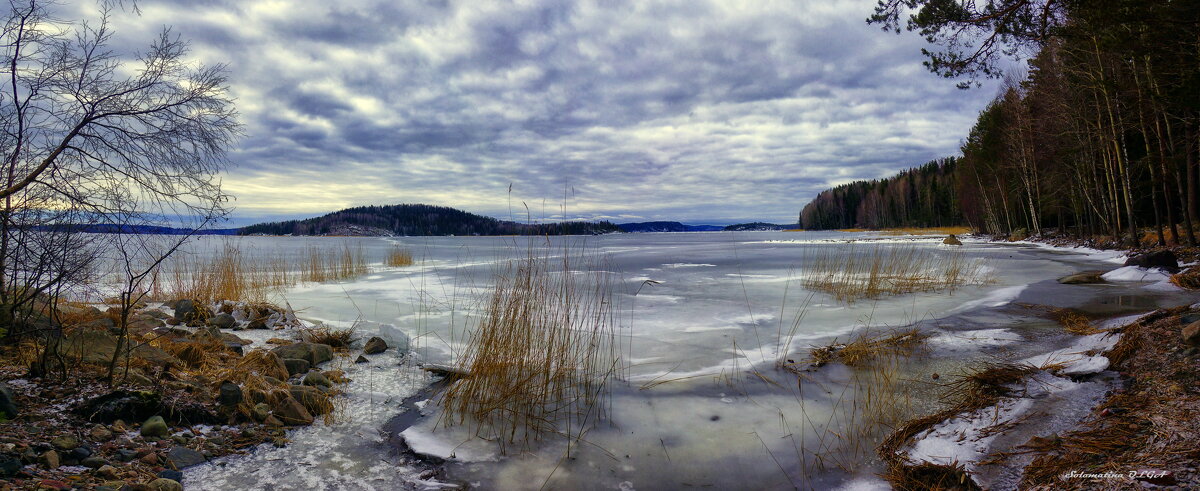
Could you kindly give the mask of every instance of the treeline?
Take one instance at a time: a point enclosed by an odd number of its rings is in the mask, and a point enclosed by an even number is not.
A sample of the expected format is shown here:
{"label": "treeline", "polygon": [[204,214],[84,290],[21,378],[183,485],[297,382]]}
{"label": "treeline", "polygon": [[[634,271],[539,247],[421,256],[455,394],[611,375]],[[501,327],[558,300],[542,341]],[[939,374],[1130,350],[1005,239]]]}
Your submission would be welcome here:
{"label": "treeline", "polygon": [[545,224],[524,224],[477,215],[453,208],[418,204],[401,204],[382,206],[365,206],[346,209],[315,218],[258,224],[242,228],[239,233],[243,235],[334,235],[354,227],[375,229],[396,235],[411,236],[481,235],[590,235],[620,231],[616,225],[606,221],[596,222],[565,222]]}
{"label": "treeline", "polygon": [[[1025,79],[1007,81],[1004,88],[981,114],[966,139],[955,172],[959,211],[967,224],[986,233],[1010,233],[1024,229],[1036,234],[1048,229],[1081,236],[1109,236],[1133,244],[1141,240],[1139,233],[1148,227],[1159,244],[1174,241],[1195,244],[1197,213],[1197,154],[1200,147],[1200,3],[1122,0],[1103,1],[1001,0],[982,4],[918,0],[910,2],[880,1],[870,21],[899,32],[903,12],[909,12],[907,29],[921,34],[944,50],[926,50],[926,66],[943,77],[1001,75],[999,59],[1019,51],[1033,53]],[[869,219],[876,214],[836,205],[841,201],[833,190],[820,198],[808,215],[824,226],[844,226],[852,217],[856,226],[881,226]],[[953,222],[956,213],[943,216]]]}
{"label": "treeline", "polygon": [[802,228],[812,230],[858,228],[931,227],[962,225],[964,221],[959,207],[956,171],[958,159],[952,157],[931,161],[921,166],[903,171],[897,175],[886,179],[852,182],[822,192],[803,208],[800,217]]}

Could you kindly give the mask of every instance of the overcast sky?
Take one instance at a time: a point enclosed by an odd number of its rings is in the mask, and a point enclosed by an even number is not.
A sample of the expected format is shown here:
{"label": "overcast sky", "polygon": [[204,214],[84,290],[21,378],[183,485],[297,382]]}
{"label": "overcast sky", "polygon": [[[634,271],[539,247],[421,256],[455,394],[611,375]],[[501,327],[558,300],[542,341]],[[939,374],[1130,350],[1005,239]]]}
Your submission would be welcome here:
{"label": "overcast sky", "polygon": [[[710,2],[706,1],[369,1],[143,0],[138,15],[121,11],[112,19],[119,49],[146,46],[165,25],[192,42],[194,59],[228,64],[231,86],[247,134],[231,155],[236,165],[223,175],[224,187],[236,197],[236,223],[316,215],[362,204],[430,203],[498,217],[523,217],[527,205],[535,218],[571,218],[601,218],[621,222],[670,219],[692,223],[793,222],[800,208],[822,189],[851,180],[877,178],[955,152],[982,106],[996,93],[992,85],[964,92],[922,68],[919,35],[891,35],[865,23],[875,0]],[[79,0],[81,12],[95,10],[93,1]]]}

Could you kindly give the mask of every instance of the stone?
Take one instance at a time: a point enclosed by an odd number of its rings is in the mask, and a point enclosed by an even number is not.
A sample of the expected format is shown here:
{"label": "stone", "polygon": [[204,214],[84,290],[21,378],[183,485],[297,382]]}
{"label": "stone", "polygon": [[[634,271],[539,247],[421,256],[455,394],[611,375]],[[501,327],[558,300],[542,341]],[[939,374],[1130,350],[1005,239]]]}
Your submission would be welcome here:
{"label": "stone", "polygon": [[405,354],[409,349],[411,339],[402,329],[390,324],[379,324],[378,336],[386,342],[389,348],[393,349],[400,354]]}
{"label": "stone", "polygon": [[66,460],[73,461],[81,461],[92,456],[94,452],[88,445],[79,445],[66,453]]}
{"label": "stone", "polygon": [[362,355],[360,355],[356,358],[355,363],[359,364],[364,363],[369,363],[369,359]]}
{"label": "stone", "polygon": [[108,463],[104,458],[96,456],[92,456],[81,460],[80,465],[90,468],[95,469],[100,468],[107,465]]}
{"label": "stone", "polygon": [[1104,283],[1105,281],[1102,277],[1103,272],[1097,271],[1087,271],[1066,276],[1058,279],[1058,283],[1063,284],[1091,284]]}
{"label": "stone", "polygon": [[207,321],[208,325],[223,329],[230,329],[236,326],[237,322],[231,314],[227,313],[221,313],[214,316]]}
{"label": "stone", "polygon": [[99,442],[105,442],[111,440],[113,437],[113,432],[101,425],[95,425],[89,432],[89,437],[93,440]]}
{"label": "stone", "polygon": [[163,478],[173,480],[179,482],[183,481],[183,473],[178,470],[165,469],[158,473],[156,477]]}
{"label": "stone", "polygon": [[181,323],[189,323],[205,319],[212,317],[211,311],[205,306],[196,304],[193,300],[188,299],[184,299],[176,302],[174,309],[174,319]]}
{"label": "stone", "polygon": [[220,385],[219,391],[218,402],[224,406],[235,406],[243,400],[243,394],[241,389],[238,385],[231,382],[225,382]]}
{"label": "stone", "polygon": [[[63,338],[61,346],[65,354],[71,357],[77,357],[85,363],[98,364],[106,366],[112,361],[116,349],[117,337],[102,331],[79,331]],[[132,351],[132,357],[144,360],[155,366],[183,365],[179,359],[163,350],[146,343],[136,343]]]}
{"label": "stone", "polygon": [[314,386],[329,387],[333,384],[324,374],[318,371],[314,371],[308,373],[304,378],[302,384],[308,386]]}
{"label": "stone", "polygon": [[144,422],[139,433],[144,437],[151,438],[166,438],[171,433],[169,428],[161,416],[153,416]]}
{"label": "stone", "polygon": [[315,343],[299,342],[289,345],[279,346],[271,350],[281,358],[285,359],[290,358],[303,359],[308,361],[311,367],[333,359],[333,351],[330,345]]}
{"label": "stone", "polygon": [[51,445],[60,450],[70,450],[74,449],[80,445],[79,439],[71,435],[62,435],[51,440]]}
{"label": "stone", "polygon": [[310,364],[308,360],[297,358],[282,358],[283,362],[288,372],[289,376],[293,376],[306,373],[310,370]]}
{"label": "stone", "polygon": [[0,381],[0,420],[15,418],[19,413],[19,409],[14,392],[10,386]]}
{"label": "stone", "polygon": [[262,422],[266,420],[270,415],[270,408],[267,404],[263,403],[258,403],[252,408],[251,412],[251,416],[255,421]]}
{"label": "stone", "polygon": [[289,391],[290,399],[297,401],[311,414],[316,415],[322,415],[331,412],[333,408],[326,393],[320,390],[323,387],[317,386],[292,385]]}
{"label": "stone", "polygon": [[9,455],[0,454],[0,477],[8,477],[15,476],[20,471],[23,466],[20,459]]}
{"label": "stone", "polygon": [[267,320],[270,318],[266,316],[261,316],[263,317],[258,317],[251,320],[246,324],[246,329],[268,329]]}
{"label": "stone", "polygon": [[962,243],[955,235],[951,234],[943,240],[943,244],[948,245],[952,245],[961,246]]}
{"label": "stone", "polygon": [[263,423],[268,426],[275,427],[280,427],[284,426],[283,422],[274,416],[271,415],[264,419]]}
{"label": "stone", "polygon": [[41,454],[38,458],[38,463],[47,469],[54,469],[60,466],[60,455],[54,450],[50,450]]}
{"label": "stone", "polygon": [[155,491],[183,491],[183,486],[177,481],[165,478],[159,478],[149,483],[150,488]]}
{"label": "stone", "polygon": [[283,424],[290,425],[310,425],[314,421],[313,417],[305,408],[302,404],[292,397],[285,397],[273,409],[274,414]]}
{"label": "stone", "polygon": [[117,475],[117,469],[110,465],[103,465],[97,469],[96,474],[104,478],[111,479],[115,478]]}
{"label": "stone", "polygon": [[180,470],[193,465],[204,463],[206,459],[203,454],[195,450],[185,447],[177,446],[168,451],[166,458],[167,463],[174,467],[175,469]]}
{"label": "stone", "polygon": [[136,451],[129,449],[118,449],[117,452],[118,459],[122,462],[126,462],[134,460],[139,455]]}
{"label": "stone", "polygon": [[158,464],[160,459],[156,453],[148,453],[139,458],[139,461],[144,464],[153,466]]}
{"label": "stone", "polygon": [[1176,273],[1180,270],[1176,255],[1171,250],[1161,250],[1131,257],[1123,264],[1126,266],[1136,266],[1144,268],[1160,268],[1172,273]]}
{"label": "stone", "polygon": [[1181,330],[1181,333],[1184,343],[1193,346],[1200,346],[1200,321],[1196,321],[1188,325]]}
{"label": "stone", "polygon": [[377,354],[387,350],[388,346],[382,338],[378,337],[372,337],[364,344],[364,354]]}

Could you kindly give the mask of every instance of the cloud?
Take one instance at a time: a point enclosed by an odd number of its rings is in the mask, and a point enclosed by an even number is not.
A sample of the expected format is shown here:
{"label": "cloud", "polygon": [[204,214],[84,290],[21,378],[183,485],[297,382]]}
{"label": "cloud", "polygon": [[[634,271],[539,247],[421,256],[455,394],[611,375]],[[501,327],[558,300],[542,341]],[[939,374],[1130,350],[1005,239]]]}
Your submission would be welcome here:
{"label": "cloud", "polygon": [[236,164],[223,178],[227,189],[237,195],[237,213],[246,216],[318,214],[353,205],[425,201],[505,218],[510,202],[549,203],[556,214],[565,206],[568,216],[704,221],[793,220],[801,206],[823,188],[850,180],[877,178],[954,152],[991,90],[960,91],[922,69],[919,37],[888,34],[864,23],[874,1],[823,2],[599,1],[370,1],[307,2],[211,0],[141,2],[141,16],[119,11],[112,20],[121,49],[133,49],[166,25],[191,42],[196,61],[226,64],[247,135],[231,155]]}

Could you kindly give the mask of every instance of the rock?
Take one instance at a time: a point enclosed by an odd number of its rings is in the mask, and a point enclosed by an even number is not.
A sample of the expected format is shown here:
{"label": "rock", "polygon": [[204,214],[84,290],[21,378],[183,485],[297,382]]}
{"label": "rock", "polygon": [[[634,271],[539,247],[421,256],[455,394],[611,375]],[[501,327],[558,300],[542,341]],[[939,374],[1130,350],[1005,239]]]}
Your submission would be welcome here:
{"label": "rock", "polygon": [[153,466],[159,464],[159,456],[155,453],[148,453],[139,458],[139,461],[144,464]]}
{"label": "rock", "polygon": [[1123,264],[1126,266],[1136,266],[1146,268],[1160,268],[1173,273],[1178,273],[1179,267],[1177,258],[1173,252],[1169,250],[1160,250],[1131,257]]}
{"label": "rock", "polygon": [[250,322],[246,325],[246,329],[268,329],[267,321],[270,317],[264,316],[260,317],[257,317],[249,321]]}
{"label": "rock", "polygon": [[95,469],[100,468],[107,465],[108,463],[104,458],[96,456],[92,456],[81,460],[80,465],[90,468]]}
{"label": "rock", "polygon": [[243,394],[241,388],[236,384],[229,382],[225,382],[220,385],[219,391],[218,402],[224,406],[235,406],[243,400]]}
{"label": "rock", "polygon": [[289,376],[293,376],[306,373],[310,370],[310,364],[308,360],[297,358],[283,358],[283,362],[288,372]]}
{"label": "rock", "polygon": [[384,351],[389,347],[381,337],[371,337],[364,346],[364,354],[376,354]]}
{"label": "rock", "polygon": [[95,425],[89,432],[89,437],[93,440],[99,442],[105,442],[112,439],[113,433],[102,425]]}
{"label": "rock", "polygon": [[9,455],[0,454],[0,477],[8,477],[15,476],[20,471],[23,466],[20,459]]}
{"label": "rock", "polygon": [[332,386],[332,382],[322,373],[318,371],[314,371],[308,373],[304,378],[302,384],[308,386],[315,386],[328,387]]}
{"label": "rock", "polygon": [[395,349],[397,353],[404,354],[408,351],[410,343],[410,337],[400,329],[390,324],[380,324],[378,328],[378,336],[386,342],[389,348]]}
{"label": "rock", "polygon": [[204,463],[206,459],[203,454],[195,450],[186,447],[176,446],[167,452],[166,460],[168,464],[178,470],[197,464]]}
{"label": "rock", "polygon": [[79,439],[71,435],[62,435],[51,440],[51,445],[55,447],[56,449],[65,451],[74,449],[80,445]]}
{"label": "rock", "polygon": [[364,356],[360,355],[356,358],[355,363],[369,363],[369,359],[368,359]]}
{"label": "rock", "polygon": [[1184,343],[1194,346],[1200,346],[1200,321],[1196,321],[1188,325],[1181,330],[1181,333]]}
{"label": "rock", "polygon": [[943,240],[943,244],[948,245],[952,245],[961,246],[962,243],[955,235],[951,234]]}
{"label": "rock", "polygon": [[329,400],[329,396],[318,387],[298,385],[292,385],[289,390],[290,399],[298,401],[310,414],[317,415],[322,415],[331,412],[333,408],[332,404]]}
{"label": "rock", "polygon": [[47,469],[54,469],[60,466],[60,455],[54,450],[50,450],[41,454],[38,458],[38,463]]}
{"label": "rock", "polygon": [[252,408],[251,413],[251,417],[256,421],[260,422],[264,422],[270,415],[270,408],[267,404],[263,403],[258,403]]}
{"label": "rock", "polygon": [[290,425],[310,425],[314,421],[313,417],[305,408],[302,404],[292,397],[285,397],[273,409],[274,414],[283,424]]}
{"label": "rock", "polygon": [[1058,283],[1063,284],[1089,284],[1104,283],[1105,281],[1102,277],[1103,272],[1099,271],[1087,271],[1066,276],[1058,279]]}
{"label": "rock", "polygon": [[333,351],[331,346],[323,344],[302,342],[292,344],[283,346],[279,346],[271,350],[281,358],[285,359],[289,358],[302,359],[307,360],[311,367],[333,359]]}
{"label": "rock", "polygon": [[177,481],[165,478],[159,478],[149,483],[150,488],[155,491],[183,491],[183,486]]}
{"label": "rock", "polygon": [[[126,482],[123,480],[115,480],[111,481],[106,481],[100,488],[107,488],[112,491],[117,491],[126,488]],[[97,491],[101,490],[97,487]]]}
{"label": "rock", "polygon": [[294,343],[294,341],[275,337],[277,338],[271,338],[265,341],[267,344],[280,345],[289,345]]}
{"label": "rock", "polygon": [[214,316],[207,321],[208,325],[223,329],[230,329],[236,326],[237,322],[231,314],[227,313],[222,313]]}
{"label": "rock", "polygon": [[173,480],[179,482],[183,481],[183,473],[178,470],[165,469],[157,474],[157,477],[162,478]]}
{"label": "rock", "polygon": [[239,356],[244,356],[244,351],[243,344],[232,342],[226,342],[225,345],[226,350],[235,354]]}
{"label": "rock", "polygon": [[126,462],[134,460],[138,456],[136,451],[129,449],[118,449],[117,452],[118,459],[122,462]]}
{"label": "rock", "polygon": [[470,375],[469,371],[456,366],[440,364],[426,363],[420,368],[435,375],[439,375],[450,380],[469,377]]}
{"label": "rock", "polygon": [[159,439],[168,437],[171,431],[161,416],[153,416],[144,422],[141,428],[140,433],[143,437]]}
{"label": "rock", "polygon": [[93,452],[89,446],[85,445],[80,445],[66,453],[65,460],[78,462],[83,460],[92,456]]}
{"label": "rock", "polygon": [[103,465],[97,469],[96,474],[104,478],[108,479],[112,479],[117,477],[117,469],[110,465]]}
{"label": "rock", "polygon": [[174,319],[181,323],[190,323],[203,320],[212,317],[212,313],[206,306],[198,305],[192,300],[188,299],[176,301],[174,309]]}
{"label": "rock", "polygon": [[[117,338],[107,333],[99,331],[80,331],[63,338],[61,345],[65,355],[71,358],[77,358],[86,363],[98,364],[107,366],[112,360],[116,350]],[[155,366],[183,365],[179,359],[160,349],[145,343],[137,343],[132,351],[132,356],[146,361]]]}
{"label": "rock", "polygon": [[263,422],[264,424],[271,427],[280,427],[284,426],[284,423],[273,415],[269,415]]}
{"label": "rock", "polygon": [[11,387],[0,381],[0,420],[15,418],[19,413],[19,409],[14,392]]}
{"label": "rock", "polygon": [[74,488],[72,486],[63,481],[48,479],[39,480],[37,489],[41,490],[42,489],[59,490],[68,491]]}

